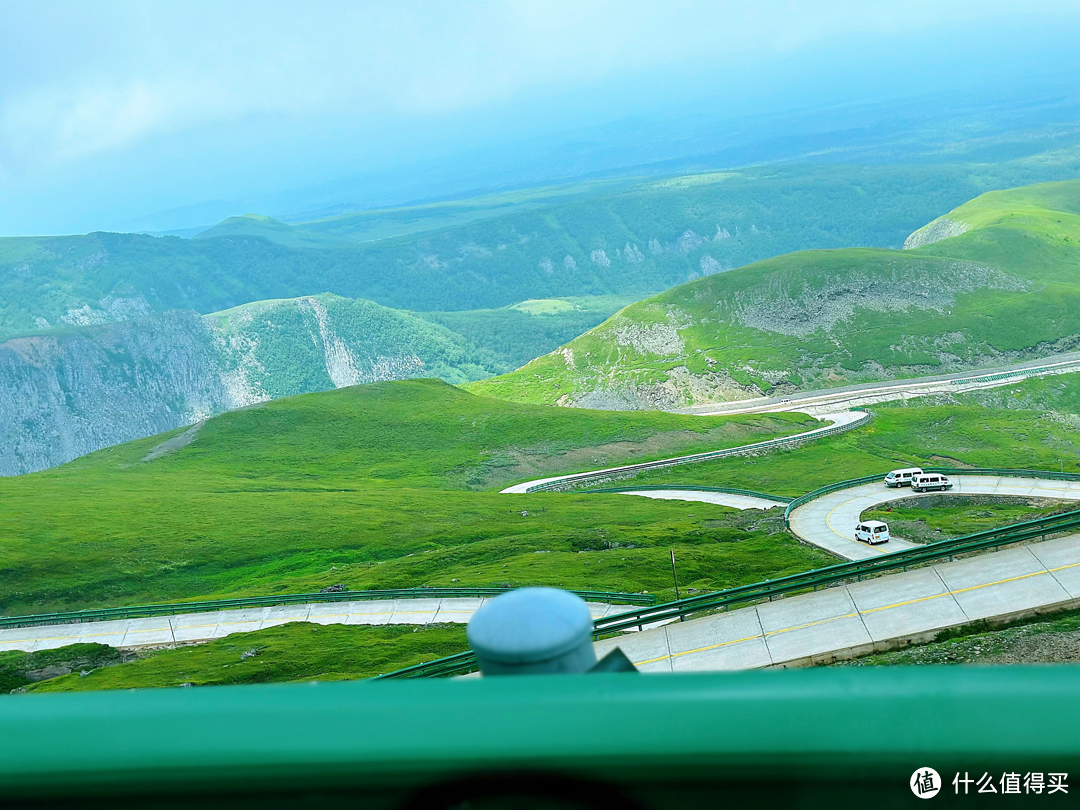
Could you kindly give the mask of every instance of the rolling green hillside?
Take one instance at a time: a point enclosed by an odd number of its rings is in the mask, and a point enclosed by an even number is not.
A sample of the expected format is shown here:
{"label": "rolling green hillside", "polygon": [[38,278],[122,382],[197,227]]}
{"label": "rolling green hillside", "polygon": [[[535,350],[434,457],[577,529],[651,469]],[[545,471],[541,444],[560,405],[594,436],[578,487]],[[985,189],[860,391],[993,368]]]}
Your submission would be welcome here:
{"label": "rolling green hillside", "polygon": [[904,250],[858,249],[795,252],[686,284],[622,310],[599,327],[511,374],[474,384],[476,392],[527,402],[613,408],[674,407],[881,379],[916,376],[996,365],[1080,347],[1080,180],[987,193],[911,234]]}
{"label": "rolling green hillside", "polygon": [[987,189],[1077,175],[1080,159],[1073,149],[989,165],[873,166],[826,165],[772,166],[667,178],[591,181],[568,188],[530,189],[467,200],[364,213],[293,225],[257,216],[235,217],[193,239],[102,233],[77,236],[0,239],[0,338],[42,329],[128,320],[162,310],[185,309],[207,314],[260,300],[290,298],[325,292],[416,312],[499,308],[529,299],[616,294],[643,296],[685,281],[797,249],[870,245],[899,247],[907,234],[939,213]]}
{"label": "rolling green hillside", "polygon": [[825,557],[777,533],[783,526],[712,505],[659,504],[640,499],[578,495],[543,498],[497,494],[500,487],[531,477],[739,444],[806,429],[814,423],[803,415],[700,418],[661,413],[635,414],[541,408],[481,398],[435,380],[365,385],[283,399],[227,413],[194,427],[109,448],[44,472],[0,480],[0,609],[9,614],[53,608],[142,603],[221,595],[311,591],[340,582],[357,589],[450,585],[552,584],[575,588],[646,590],[667,594],[671,577],[668,549],[675,546],[688,587],[718,587],[810,567]]}

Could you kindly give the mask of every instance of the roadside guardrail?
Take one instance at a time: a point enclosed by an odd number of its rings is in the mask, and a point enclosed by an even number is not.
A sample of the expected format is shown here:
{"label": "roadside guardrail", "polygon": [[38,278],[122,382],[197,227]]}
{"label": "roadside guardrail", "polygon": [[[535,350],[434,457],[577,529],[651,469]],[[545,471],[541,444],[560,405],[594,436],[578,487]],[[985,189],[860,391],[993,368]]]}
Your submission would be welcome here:
{"label": "roadside guardrail", "polygon": [[[797,574],[629,611],[598,619],[594,623],[594,639],[651,624],[684,619],[692,615],[746,605],[798,593],[816,590],[852,580],[861,581],[864,577],[901,570],[962,555],[1045,538],[1049,535],[1080,529],[1080,510],[1067,512],[866,559],[833,565]],[[470,651],[378,676],[379,679],[455,676],[477,671],[475,655]],[[1041,477],[1063,480],[1079,480],[1080,476],[1042,471],[996,471],[1028,474],[1042,473]],[[852,480],[859,482],[880,480],[880,476]],[[972,475],[970,470],[948,470]]]}
{"label": "roadside guardrail", "polygon": [[[479,598],[494,597],[507,592],[512,588],[463,588],[426,588],[350,591],[266,596],[108,608],[7,617],[0,617],[0,628],[9,628],[116,620],[256,607],[269,607],[294,604],[432,598]],[[597,591],[571,591],[587,601],[639,606],[653,605],[657,601],[655,595]]]}
{"label": "roadside guardrail", "polygon": [[526,489],[526,493],[558,490],[568,487],[573,487],[592,481],[601,481],[633,475],[645,471],[745,454],[803,442],[840,434],[865,425],[873,416],[869,413],[864,413],[860,418],[849,423],[835,426],[816,432],[795,434],[737,447],[613,468],[607,470],[566,475],[545,483],[535,485]]}
{"label": "roadside guardrail", "polygon": [[974,383],[983,383],[996,381],[1013,378],[1023,378],[1035,375],[1046,373],[1053,370],[1059,366],[1045,366],[1040,367],[1004,372],[971,378],[971,377],[952,380],[952,385],[960,385]]}

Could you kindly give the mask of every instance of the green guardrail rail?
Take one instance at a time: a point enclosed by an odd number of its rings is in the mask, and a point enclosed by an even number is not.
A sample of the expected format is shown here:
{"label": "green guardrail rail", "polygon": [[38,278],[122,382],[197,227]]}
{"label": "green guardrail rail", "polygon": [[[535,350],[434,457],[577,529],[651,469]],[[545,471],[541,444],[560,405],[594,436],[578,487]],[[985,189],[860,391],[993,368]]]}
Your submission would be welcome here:
{"label": "green guardrail rail", "polygon": [[971,378],[971,377],[951,381],[953,385],[960,385],[974,382],[978,383],[991,382],[1006,379],[1021,378],[1044,373],[1054,370],[1056,366],[1046,366],[1027,369],[1022,369],[1009,372],[1004,372]]}
{"label": "green guardrail rail", "polygon": [[[7,617],[0,617],[0,628],[9,628],[116,620],[256,607],[271,607],[295,604],[433,598],[479,598],[494,597],[513,589],[507,588],[463,588],[427,588],[351,591],[282,595],[108,608]],[[640,606],[654,605],[657,601],[655,595],[597,591],[572,591],[587,601]]]}
{"label": "green guardrail rail", "polygon": [[[1043,666],[826,668],[666,675],[598,674],[388,682],[376,688],[365,682],[233,686],[14,696],[0,700],[0,804],[38,810],[157,808],[215,810],[346,807],[380,810],[463,807],[555,807],[672,810],[697,807],[897,808],[919,806],[910,786],[916,769],[935,768],[942,779],[940,799],[947,805],[1070,807],[1080,769],[1080,681],[1073,666]],[[953,774],[976,779],[988,772],[1000,794],[1002,773],[1065,774],[1068,793],[1012,796],[1001,802],[982,802],[973,783],[967,798],[954,796]]]}
{"label": "green guardrail rail", "polygon": [[850,423],[823,429],[819,432],[803,433],[777,438],[742,446],[637,464],[611,468],[607,470],[567,475],[526,489],[526,493],[531,493],[556,490],[592,481],[597,481],[630,475],[650,470],[729,457],[837,435],[865,425],[873,416],[865,412],[861,418]]}
{"label": "green guardrail rail", "polygon": [[783,504],[791,502],[794,498],[775,495],[737,488],[681,485],[640,485],[638,486],[616,487],[585,490],[582,494],[604,494],[643,491],[678,491],[711,492],[739,495],[761,499],[771,500]]}
{"label": "green guardrail rail", "polygon": [[[601,637],[659,622],[683,619],[702,612],[728,609],[829,586],[878,574],[900,570],[962,555],[1045,538],[1050,535],[1080,529],[1080,509],[946,540],[863,560],[841,563],[805,572],[648,607],[630,610],[595,620],[593,637]],[[476,656],[469,651],[378,676],[378,679],[453,676],[477,671]],[[1056,474],[1057,480],[1080,480],[1080,476]],[[879,475],[869,480],[880,480]]]}

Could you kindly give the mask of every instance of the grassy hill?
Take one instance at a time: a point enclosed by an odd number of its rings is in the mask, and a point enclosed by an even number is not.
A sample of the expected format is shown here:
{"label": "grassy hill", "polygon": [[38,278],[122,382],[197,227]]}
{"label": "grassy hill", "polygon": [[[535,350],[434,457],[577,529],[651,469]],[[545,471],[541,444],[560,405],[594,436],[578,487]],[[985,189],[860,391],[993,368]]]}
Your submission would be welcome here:
{"label": "grassy hill", "polygon": [[614,297],[535,300],[513,307],[465,312],[408,313],[365,301],[326,294],[256,302],[206,316],[183,310],[155,313],[120,322],[46,330],[0,343],[0,475],[13,475],[47,468],[108,445],[136,439],[192,423],[224,411],[273,398],[381,380],[436,377],[456,384],[511,370],[591,328],[628,301]]}
{"label": "grassy hill", "polygon": [[775,533],[782,527],[708,505],[660,504],[624,497],[499,495],[497,490],[513,481],[610,464],[728,446],[807,429],[812,422],[802,415],[700,418],[660,413],[640,414],[574,411],[518,405],[477,397],[435,380],[365,385],[279,400],[220,415],[196,427],[112,447],[44,472],[0,480],[0,609],[9,613],[226,595],[310,591],[338,583],[361,588],[467,585],[550,584],[578,588],[648,590],[666,595],[670,585],[669,547],[677,548],[684,586],[703,588],[734,584],[818,564],[824,556]]}
{"label": "grassy hill", "polygon": [[206,314],[261,300],[289,298],[326,292],[417,312],[500,308],[528,299],[614,294],[642,296],[691,279],[798,249],[862,245],[899,246],[914,228],[974,195],[992,188],[1076,175],[1080,164],[1073,149],[988,165],[874,166],[825,165],[773,166],[654,179],[589,181],[575,186],[525,190],[458,201],[348,215],[307,223],[289,224],[253,215],[233,218],[193,239],[102,233],[77,236],[0,239],[0,338],[41,329],[118,321],[172,308]]}
{"label": "grassy hill", "polygon": [[1080,341],[1080,180],[987,193],[911,234],[905,250],[857,249],[796,252],[683,285],[626,308],[593,330],[514,373],[475,384],[475,391],[518,401],[615,408],[668,407],[789,392],[885,378],[908,377],[1000,364],[1077,348]]}
{"label": "grassy hill", "polygon": [[[283,400],[210,420],[198,433],[157,437],[110,449],[46,473],[0,481],[0,542],[3,612],[216,595],[309,590],[340,582],[356,587],[469,584],[542,584],[649,591],[670,598],[668,548],[675,549],[684,593],[754,580],[832,562],[784,534],[779,511],[738,513],[719,507],[612,495],[544,494],[506,497],[487,490],[518,478],[688,449],[738,443],[750,437],[795,429],[796,415],[764,420],[526,407],[488,400],[430,381],[370,385]],[[737,458],[667,469],[644,476],[642,482],[738,486],[794,495],[834,480],[919,463],[1080,469],[1080,374],[1017,382],[1002,405],[986,408],[973,394],[879,409],[871,426],[768,456]],[[463,649],[462,628],[325,627],[295,623],[109,666],[121,657],[114,651],[85,644],[48,653],[0,655],[0,681],[25,686],[47,665],[96,670],[29,684],[36,691],[363,677]],[[1014,504],[947,508],[927,517],[927,530],[964,531],[1031,517],[1042,509]]]}

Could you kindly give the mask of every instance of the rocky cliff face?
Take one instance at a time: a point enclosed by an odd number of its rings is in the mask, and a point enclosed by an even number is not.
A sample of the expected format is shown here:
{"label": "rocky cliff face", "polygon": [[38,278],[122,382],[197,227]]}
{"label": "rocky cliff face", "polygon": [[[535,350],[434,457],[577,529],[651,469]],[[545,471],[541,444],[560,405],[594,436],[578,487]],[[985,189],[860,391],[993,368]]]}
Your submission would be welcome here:
{"label": "rocky cliff face", "polygon": [[259,303],[205,317],[191,311],[173,311],[105,325],[92,325],[56,334],[14,338],[0,344],[0,475],[15,475],[51,467],[103,447],[188,425],[223,411],[282,396],[382,380],[434,375],[457,383],[491,373],[475,349],[456,333],[404,313],[367,302],[328,296]]}

